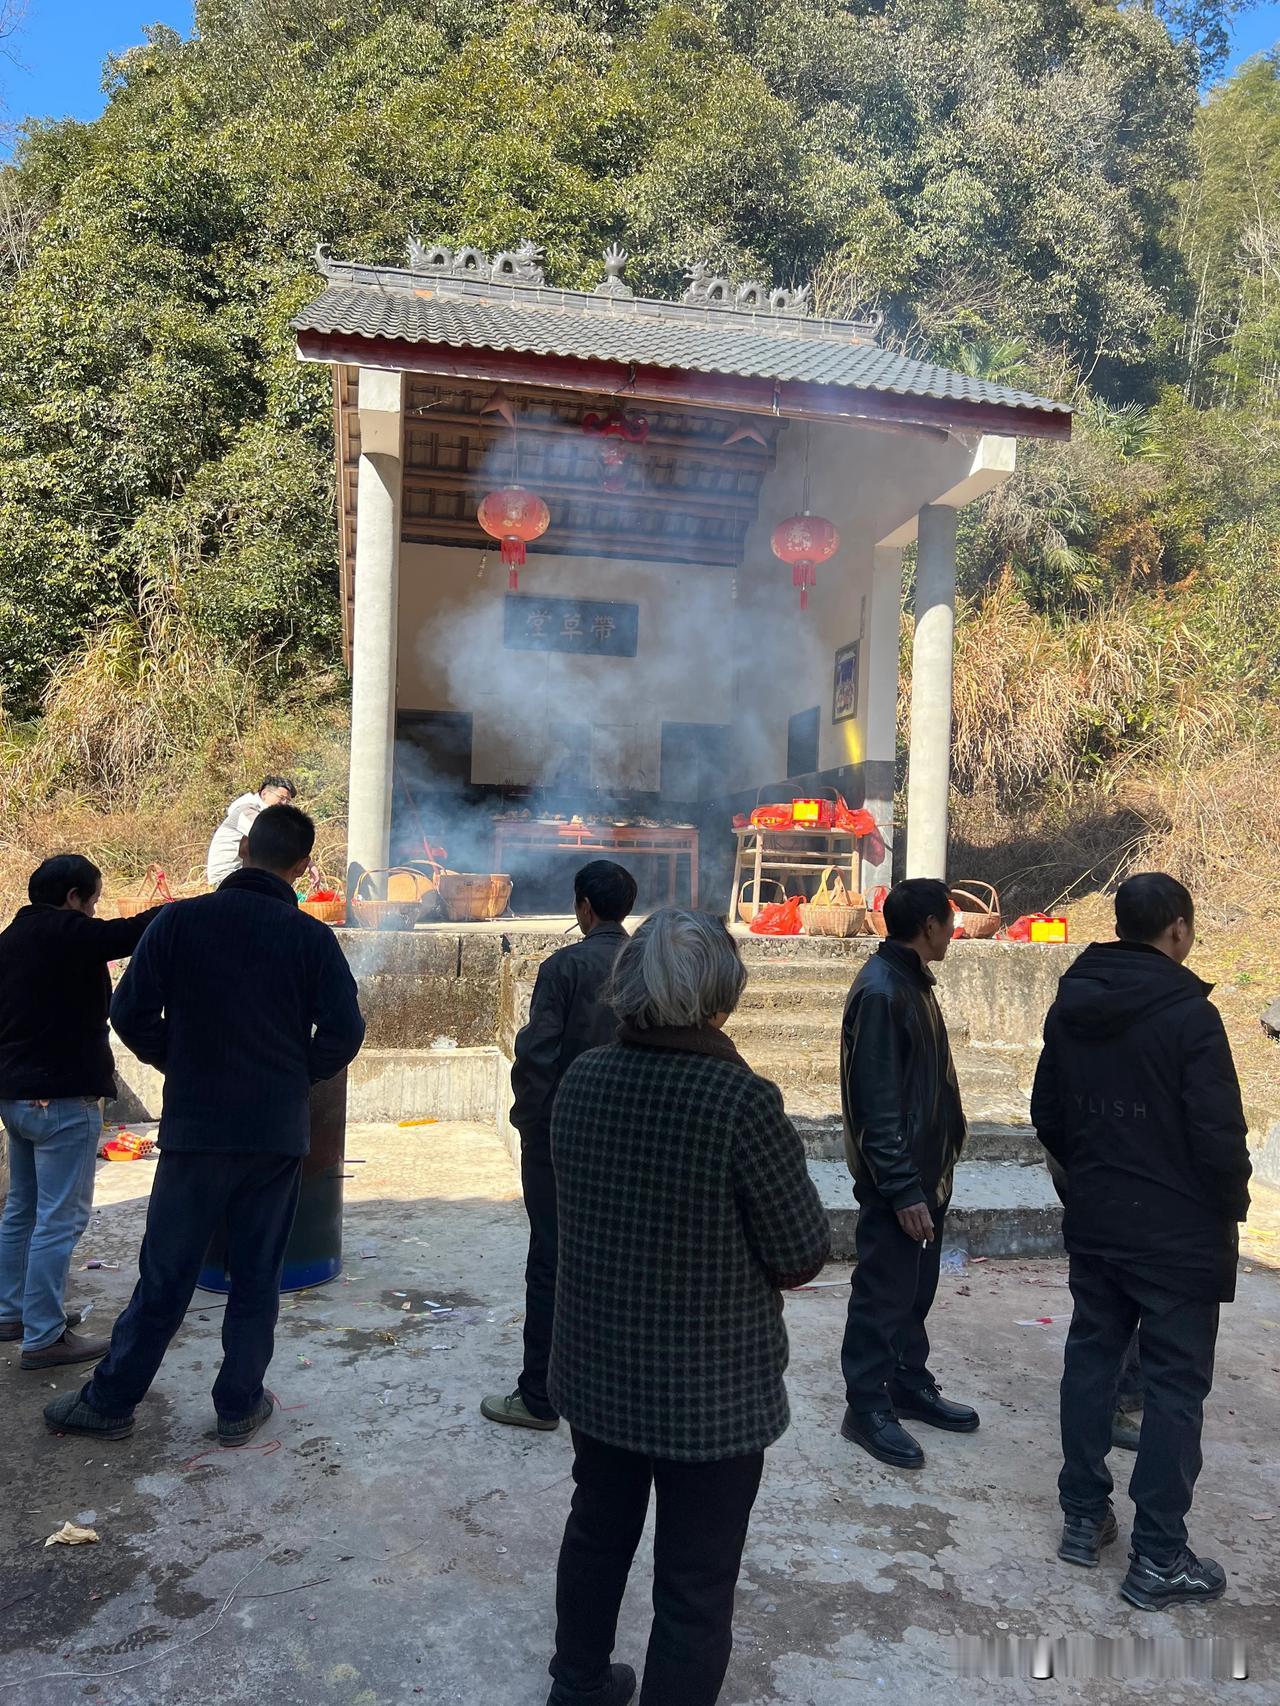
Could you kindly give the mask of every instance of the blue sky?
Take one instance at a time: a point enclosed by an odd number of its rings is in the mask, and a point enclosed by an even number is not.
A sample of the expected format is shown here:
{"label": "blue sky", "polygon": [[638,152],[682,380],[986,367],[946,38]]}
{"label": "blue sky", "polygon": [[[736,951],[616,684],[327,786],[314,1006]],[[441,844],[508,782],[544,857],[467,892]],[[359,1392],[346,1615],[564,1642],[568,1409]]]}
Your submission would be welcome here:
{"label": "blue sky", "polygon": [[[101,68],[106,55],[142,41],[144,26],[161,21],[185,33],[192,29],[192,0],[27,0],[26,18],[18,37],[10,44],[20,63],[15,65],[0,57],[0,108],[10,120],[27,116],[92,118],[102,109]],[[1247,11],[1238,21],[1234,36],[1233,63],[1275,45],[1280,38],[1280,0]]]}

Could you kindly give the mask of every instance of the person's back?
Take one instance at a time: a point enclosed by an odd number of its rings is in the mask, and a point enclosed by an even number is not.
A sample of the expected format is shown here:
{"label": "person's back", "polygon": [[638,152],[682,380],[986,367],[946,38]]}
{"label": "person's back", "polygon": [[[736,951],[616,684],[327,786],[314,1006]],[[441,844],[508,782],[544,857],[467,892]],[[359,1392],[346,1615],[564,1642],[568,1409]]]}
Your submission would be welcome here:
{"label": "person's back", "polygon": [[1247,1212],[1248,1161],[1239,1089],[1220,1016],[1208,999],[1209,986],[1161,950],[1143,943],[1117,941],[1088,947],[1064,976],[1046,1022],[1047,1066],[1038,1082],[1032,1122],[1059,1133],[1066,1175],[1064,1241],[1073,1250],[1158,1273],[1173,1269],[1214,1274],[1233,1289],[1238,1220]]}
{"label": "person's back", "polygon": [[515,1392],[486,1395],[481,1404],[482,1415],[493,1422],[552,1432],[560,1421],[546,1391],[556,1287],[557,1247],[556,1185],[551,1154],[551,1114],[564,1075],[579,1055],[613,1039],[618,1024],[602,993],[619,952],[628,939],[624,924],[636,899],[636,881],[624,868],[610,861],[595,860],[575,873],[575,914],[582,938],[550,955],[538,969],[527,1022],[516,1037],[511,1075],[511,1123],[520,1136],[522,1189],[530,1227],[521,1372]]}
{"label": "person's back", "polygon": [[124,982],[112,1010],[115,1024],[143,1059],[165,1071],[161,1139],[164,1149],[259,1151],[303,1155],[308,1143],[308,1099],[311,1083],[331,1073],[324,1021],[349,1006],[349,972],[332,930],[298,909],[293,891],[281,877],[261,869],[235,871],[214,894],[178,902],[166,909],[140,969],[154,974],[164,996],[164,1017],[139,1009],[139,979]]}
{"label": "person's back", "polygon": [[1058,1167],[1073,1305],[1060,1396],[1063,1463],[1058,1484],[1064,1523],[1058,1554],[1064,1561],[1092,1568],[1117,1533],[1108,1456],[1119,1371],[1137,1333],[1144,1401],[1130,1492],[1135,1506],[1130,1565],[1120,1591],[1131,1604],[1153,1611],[1183,1600],[1214,1600],[1225,1590],[1225,1571],[1188,1549],[1186,1520],[1201,1462],[1202,1403],[1211,1388],[1220,1303],[1234,1297],[1239,1221],[1247,1213],[1250,1167],[1239,1087],[1222,1021],[1208,1000],[1209,988],[1183,966],[1194,944],[1194,906],[1184,886],[1164,873],[1145,873],[1126,879],[1116,894],[1117,942],[1088,948],[1064,976],[1047,1021],[1030,1108],[1037,1134]]}
{"label": "person's back", "polygon": [[[646,1046],[632,1039],[589,1052],[570,1067],[556,1100],[552,1136],[560,1220],[560,1271],[552,1367],[552,1397],[570,1403],[574,1425],[616,1446],[670,1459],[729,1457],[763,1448],[786,1429],[788,1414],[782,1377],[788,1354],[777,1289],[807,1280],[821,1260],[822,1229],[814,1223],[807,1248],[796,1247],[792,1272],[767,1269],[751,1239],[750,1217],[739,1206],[778,1163],[771,1145],[789,1141],[779,1090],[750,1070],[719,1031],[706,1030],[695,1047]],[[805,1192],[799,1184],[788,1197],[780,1169],[776,1213],[792,1212],[802,1230]]]}
{"label": "person's back", "polygon": [[44,1408],[50,1430],[107,1439],[125,1437],[189,1305],[211,1237],[223,1234],[230,1294],[223,1320],[223,1362],[212,1390],[220,1443],[242,1446],[273,1412],[262,1381],[272,1356],[284,1257],[301,1190],[303,1158],[309,1148],[309,1100],[311,1083],[337,1075],[357,1053],[364,1034],[354,979],[331,931],[298,911],[292,884],[308,866],[316,832],[307,815],[283,803],[262,811],[249,833],[246,869],[228,878],[217,894],[169,906],[148,932],[114,998],[111,1017],[121,1040],[166,1074],[159,1149],[134,1295],[114,1329],[109,1353],[84,1391],[65,1394]]}

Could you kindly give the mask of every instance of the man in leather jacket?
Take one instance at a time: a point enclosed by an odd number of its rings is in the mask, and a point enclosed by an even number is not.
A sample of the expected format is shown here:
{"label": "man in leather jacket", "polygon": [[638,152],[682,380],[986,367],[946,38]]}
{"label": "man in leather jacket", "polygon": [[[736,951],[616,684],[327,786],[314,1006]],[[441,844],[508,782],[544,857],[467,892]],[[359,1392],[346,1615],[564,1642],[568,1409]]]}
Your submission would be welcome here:
{"label": "man in leather jacket", "polygon": [[949,892],[941,880],[910,879],[894,887],[883,904],[887,938],[855,980],[846,1005],[842,1030],[841,1077],[847,1153],[859,1210],[856,1232],[857,1257],[841,1359],[848,1403],[842,1434],[881,1461],[896,1467],[918,1468],[925,1454],[898,1418],[907,1417],[951,1432],[972,1432],[980,1423],[975,1409],[943,1399],[927,1365],[929,1343],[925,1322],[937,1289],[942,1232],[965,1127],[958,1085],[930,964],[942,962],[951,941],[953,918]]}
{"label": "man in leather jacket", "polygon": [[517,1036],[511,1077],[513,1097],[510,1119],[521,1138],[522,1187],[531,1230],[527,1263],[523,1366],[515,1392],[485,1397],[481,1413],[491,1421],[544,1431],[557,1429],[560,1418],[548,1397],[546,1383],[551,1344],[556,1283],[558,1232],[556,1188],[550,1141],[552,1107],[560,1082],[573,1061],[586,1051],[616,1040],[617,1019],[599,997],[627,935],[622,925],[635,903],[638,886],[629,872],[616,863],[599,859],[586,865],[575,877],[575,912],[583,939],[558,950],[539,967],[527,1024]]}

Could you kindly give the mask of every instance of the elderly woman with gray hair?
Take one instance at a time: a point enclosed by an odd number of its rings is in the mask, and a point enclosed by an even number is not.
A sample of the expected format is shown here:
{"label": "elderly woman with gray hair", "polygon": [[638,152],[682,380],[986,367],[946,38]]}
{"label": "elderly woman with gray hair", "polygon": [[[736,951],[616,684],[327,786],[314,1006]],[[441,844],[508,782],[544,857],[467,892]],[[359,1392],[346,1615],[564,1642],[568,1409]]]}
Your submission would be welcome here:
{"label": "elderly woman with gray hair", "polygon": [[733,1595],[766,1449],[790,1421],[783,1375],[788,1355],[780,1291],[810,1281],[830,1253],[827,1221],[777,1087],[753,1073],[721,1030],[739,1001],[747,974],[737,947],[721,919],[672,909],[651,916],[620,951],[607,997],[620,1022],[619,1041],[579,1057],[562,1081],[551,1120],[560,1223],[560,1261],[549,1385],[552,1401],[573,1427],[575,1491],[558,1564],[556,1647],[548,1706],[626,1706],[636,1692],[635,1672],[611,1661],[619,1609],[652,1490],[656,1488],[654,1611],[640,1706],[714,1706],[731,1653]]}

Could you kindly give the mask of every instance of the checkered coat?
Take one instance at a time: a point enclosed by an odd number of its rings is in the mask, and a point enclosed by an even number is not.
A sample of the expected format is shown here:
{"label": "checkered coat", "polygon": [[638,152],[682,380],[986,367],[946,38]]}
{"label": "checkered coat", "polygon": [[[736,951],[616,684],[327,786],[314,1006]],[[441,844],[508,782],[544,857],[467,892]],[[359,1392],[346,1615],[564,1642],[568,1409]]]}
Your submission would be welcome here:
{"label": "checkered coat", "polygon": [[790,1417],[783,1375],[789,1357],[779,1289],[807,1283],[830,1254],[828,1220],[807,1171],[802,1147],[775,1086],[754,1074],[718,1032],[645,1032],[581,1056],[564,1076],[552,1114],[552,1145],[559,1205],[559,1261],[549,1392],[554,1405],[573,1425],[605,1443],[652,1457],[706,1462],[760,1451],[784,1433]]}

